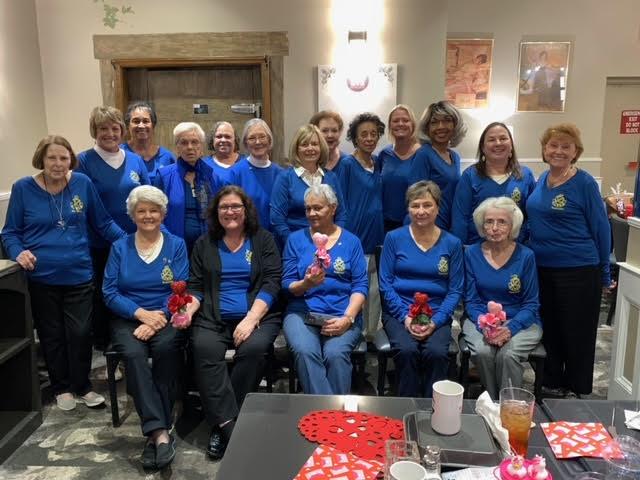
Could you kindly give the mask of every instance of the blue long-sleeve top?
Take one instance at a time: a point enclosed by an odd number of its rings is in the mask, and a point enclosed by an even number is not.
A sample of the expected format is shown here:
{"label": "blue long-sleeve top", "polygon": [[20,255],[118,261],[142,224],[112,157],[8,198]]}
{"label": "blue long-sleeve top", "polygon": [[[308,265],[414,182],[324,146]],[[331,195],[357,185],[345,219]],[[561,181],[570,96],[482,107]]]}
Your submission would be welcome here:
{"label": "blue long-sleeve top", "polygon": [[[6,218],[6,222],[1,235],[2,241],[9,257],[13,260],[24,250],[30,250],[37,258],[35,270],[26,272],[31,280],[50,285],[76,285],[90,281],[93,276],[89,239],[89,227],[100,234],[110,243],[125,235],[121,228],[115,223],[104,207],[94,185],[88,177],[80,173],[72,172],[67,186],[62,192],[52,196],[36,183],[34,177],[25,177],[17,181],[12,188]],[[63,219],[65,223],[64,228],[58,227],[59,216],[58,208],[61,208]]]}
{"label": "blue long-sleeve top", "polygon": [[168,309],[168,299],[171,294],[171,281],[188,280],[189,276],[189,265],[185,243],[183,239],[166,232],[162,232],[163,238],[162,248],[157,258],[148,264],[141,259],[137,252],[135,245],[135,234],[131,234],[117,241],[112,246],[105,270],[102,290],[106,306],[114,313],[123,318],[133,320],[135,311],[139,308],[151,311],[156,310],[163,310],[168,321],[172,317]]}
{"label": "blue long-sleeve top", "polygon": [[[357,237],[343,228],[340,236],[332,248],[328,250],[331,258],[331,266],[325,270],[325,279],[322,284],[306,291],[303,296],[297,296],[289,295],[288,311],[303,314],[310,312],[339,316],[343,316],[349,304],[350,296],[355,293],[368,294],[367,266],[361,244]],[[282,287],[287,291],[292,283],[303,279],[308,268],[312,263],[316,248],[313,243],[309,229],[305,228],[292,233],[288,238],[283,255],[283,268]],[[356,320],[362,327],[361,313]]]}
{"label": "blue long-sleeve top", "polygon": [[393,145],[389,145],[382,149],[378,156],[378,161],[381,166],[383,197],[383,212],[384,220],[390,220],[396,222],[401,222],[405,219],[406,213],[406,206],[405,195],[408,187],[419,180],[423,180],[428,178],[427,163],[425,159],[425,153],[419,149],[410,158],[403,160],[398,157],[393,149]]}
{"label": "blue long-sleeve top", "polygon": [[[104,206],[115,222],[127,233],[135,233],[136,227],[126,211],[126,200],[130,192],[137,186],[150,184],[147,169],[141,157],[134,153],[125,150],[125,159],[121,166],[115,169],[105,162],[93,148],[78,154],[78,165],[75,171],[84,174],[89,177],[95,186]],[[108,248],[109,244],[96,232],[91,227],[89,234],[91,247],[98,248]]]}
{"label": "blue long-sleeve top", "polygon": [[400,322],[404,322],[416,292],[426,293],[429,297],[429,304],[433,310],[432,320],[438,327],[451,321],[451,317],[462,296],[464,285],[464,271],[462,245],[457,238],[443,230],[435,244],[426,251],[422,251],[411,236],[409,224],[387,233],[385,238],[380,263],[379,280],[380,290],[384,310]]}
{"label": "blue long-sleeve top", "polygon": [[259,217],[260,225],[264,228],[271,231],[270,208],[270,203],[272,191],[277,178],[285,169],[271,161],[268,167],[263,168],[254,166],[247,158],[241,158],[230,170],[230,183],[241,187],[253,201],[256,207]]}
{"label": "blue long-sleeve top", "polygon": [[185,192],[185,176],[188,171],[195,171],[194,188],[196,196],[197,219],[200,225],[201,234],[207,231],[206,209],[215,195],[226,183],[216,176],[212,168],[200,158],[193,167],[188,164],[183,159],[179,158],[176,163],[160,169],[154,181],[154,185],[163,191],[167,196],[169,201],[164,223],[168,231],[185,239],[185,224],[187,205],[185,195],[192,195],[192,192]]}
{"label": "blue long-sleeve top", "polygon": [[537,266],[558,268],[597,265],[601,268],[603,286],[610,286],[609,258],[611,242],[610,226],[604,203],[600,195],[597,183],[593,177],[579,168],[575,175],[563,184],[550,189],[547,185],[548,170],[541,175],[535,189],[527,201],[527,211],[530,228],[529,247],[535,252]]}
{"label": "blue long-sleeve top", "polygon": [[441,191],[441,198],[439,204],[439,212],[436,221],[436,225],[445,230],[449,231],[451,227],[451,212],[454,195],[456,187],[460,178],[460,157],[458,153],[453,150],[449,149],[450,157],[452,161],[451,165],[447,164],[440,156],[431,144],[427,143],[421,146],[419,151],[426,164],[426,179],[433,181],[437,184]]}
{"label": "blue long-sleeve top", "polygon": [[356,235],[360,239],[365,254],[373,254],[376,246],[381,245],[384,239],[384,230],[382,198],[382,181],[380,164],[375,157],[373,172],[367,171],[353,155],[347,155],[340,160],[340,174],[339,178],[346,206],[349,214],[346,226],[347,230]]}
{"label": "blue long-sleeve top", "polygon": [[[143,160],[147,170],[150,183],[152,184],[157,173],[157,170],[171,164],[175,163],[176,159],[172,152],[164,147],[159,146],[158,151],[153,157],[148,160]],[[128,143],[124,143],[119,146],[126,152],[136,153]]]}
{"label": "blue long-sleeve top", "polygon": [[482,251],[482,243],[477,243],[466,248],[464,253],[465,263],[465,308],[470,320],[474,322],[479,331],[478,322],[478,316],[487,313],[487,302],[492,301],[502,304],[507,317],[506,327],[510,330],[512,336],[536,323],[541,326],[539,311],[539,292],[536,266],[534,253],[528,248],[518,243],[508,261],[501,268],[496,269],[488,263]]}
{"label": "blue long-sleeve top", "polygon": [[[473,244],[481,240],[473,220],[473,212],[481,202],[488,198],[506,196],[512,198],[526,216],[525,209],[528,198],[535,187],[536,181],[529,167],[521,166],[521,178],[516,178],[513,174],[501,184],[488,177],[481,177],[474,164],[463,172],[456,188],[452,206],[451,223],[451,232],[455,235],[466,245]],[[528,236],[528,227],[525,220],[517,241],[524,241]]]}
{"label": "blue long-sleeve top", "polygon": [[221,180],[227,184],[233,184],[231,171],[233,167],[234,167],[246,157],[240,154],[237,159],[235,164],[227,167],[223,166],[216,162],[213,155],[203,157],[204,162],[212,168],[214,172]]}
{"label": "blue long-sleeve top", "polygon": [[343,168],[342,159],[350,155],[345,152],[341,151],[340,150],[338,161],[335,166],[331,169],[325,168],[325,170],[327,170],[331,171],[340,179],[342,174]]}
{"label": "blue long-sleeve top", "polygon": [[[270,213],[270,220],[274,234],[281,248],[285,245],[290,234],[300,229],[308,227],[308,223],[305,212],[304,194],[309,186],[297,174],[292,167],[282,172],[277,178],[271,194]],[[342,227],[346,226],[348,215],[344,200],[343,193],[336,175],[330,171],[325,171],[321,183],[330,185],[336,193],[338,204],[335,216],[335,223]]]}

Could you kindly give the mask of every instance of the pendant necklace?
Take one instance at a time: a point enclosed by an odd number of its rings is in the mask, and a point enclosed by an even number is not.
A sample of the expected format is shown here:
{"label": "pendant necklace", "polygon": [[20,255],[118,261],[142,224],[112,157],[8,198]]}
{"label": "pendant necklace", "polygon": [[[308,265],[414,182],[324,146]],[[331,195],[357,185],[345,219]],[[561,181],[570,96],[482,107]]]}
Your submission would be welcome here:
{"label": "pendant necklace", "polygon": [[64,191],[66,187],[66,178],[65,181],[65,185],[61,191],[61,195],[60,206],[56,203],[54,195],[49,191],[46,180],[46,177],[43,173],[43,180],[45,185],[45,189],[49,195],[53,204],[55,208],[58,213],[58,219],[56,223],[57,227],[64,230],[66,226],[66,222],[63,215],[64,197]]}

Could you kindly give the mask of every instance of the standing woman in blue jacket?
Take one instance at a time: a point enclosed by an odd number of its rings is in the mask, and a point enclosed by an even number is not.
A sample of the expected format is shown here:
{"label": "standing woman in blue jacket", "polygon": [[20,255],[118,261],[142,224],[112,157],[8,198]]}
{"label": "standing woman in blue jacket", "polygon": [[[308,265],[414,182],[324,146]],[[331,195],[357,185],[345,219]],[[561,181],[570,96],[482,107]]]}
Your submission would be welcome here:
{"label": "standing woman in blue jacket", "polygon": [[[131,190],[140,185],[150,184],[147,168],[142,158],[134,152],[122,150],[121,145],[126,128],[121,111],[113,107],[94,107],[90,117],[90,134],[95,140],[94,147],[78,154],[78,165],[75,171],[87,175],[93,182],[106,209],[116,223],[127,233],[134,233],[135,225],[126,212],[126,200]],[[90,228],[91,254],[95,273],[94,278],[95,284],[93,322],[94,346],[99,349],[103,349],[109,344],[109,321],[110,313],[103,303],[102,287],[103,275],[111,244]]]}
{"label": "standing woman in blue jacket", "polygon": [[613,285],[609,273],[610,225],[597,183],[591,175],[574,166],[583,151],[580,133],[576,125],[565,123],[547,128],[541,138],[543,161],[549,164],[549,170],[542,174],[527,203],[530,228],[529,245],[536,255],[540,288],[541,315],[544,329],[543,340],[547,353],[543,385],[557,394],[566,394],[573,397],[591,393],[592,387],[596,338],[602,289],[609,290]]}
{"label": "standing woman in blue jacket", "polygon": [[434,181],[440,187],[441,197],[438,217],[435,223],[442,229],[449,231],[451,222],[451,208],[456,187],[460,177],[460,157],[458,153],[451,149],[460,143],[466,134],[466,127],[461,114],[452,104],[446,101],[439,101],[430,105],[424,112],[418,124],[418,139],[422,145],[419,151],[426,164],[427,172],[427,179]]}
{"label": "standing woman in blue jacket", "polygon": [[57,406],[63,410],[73,410],[76,405],[76,398],[89,406],[96,406],[104,402],[104,398],[92,391],[89,375],[91,364],[91,321],[93,297],[93,272],[89,244],[89,227],[110,243],[125,235],[105,209],[93,184],[84,174],[69,171],[77,166],[77,159],[68,141],[61,136],[51,135],[41,140],[32,159],[32,167],[41,170],[38,174],[18,180],[12,187],[5,225],[2,231],[2,242],[10,258],[27,271],[33,316],[38,333]]}
{"label": "standing woman in blue jacket", "polygon": [[426,165],[422,157],[418,152],[420,145],[417,140],[417,126],[414,113],[407,105],[399,104],[392,109],[388,117],[388,132],[392,143],[380,151],[378,157],[381,167],[383,194],[383,210],[385,233],[401,226],[407,214],[404,196],[409,186],[416,182],[427,178]]}
{"label": "standing woman in blue jacket", "polygon": [[181,122],[174,129],[173,133],[178,159],[176,163],[160,170],[154,181],[154,185],[162,190],[167,196],[169,200],[164,224],[171,233],[184,239],[186,244],[189,256],[196,240],[207,231],[207,209],[210,202],[218,191],[226,184],[214,173],[213,168],[205,163],[202,157],[205,140],[205,133],[198,123],[190,122]]}
{"label": "standing woman in blue jacket", "polygon": [[343,199],[343,194],[337,177],[333,172],[324,170],[329,153],[327,144],[316,126],[309,124],[299,128],[291,143],[289,160],[292,166],[279,175],[272,190],[270,217],[273,231],[281,249],[283,248],[290,234],[309,225],[305,212],[304,194],[308,187],[323,184],[330,185],[335,192],[338,200],[337,210],[335,214],[335,223],[341,227],[345,227],[347,220],[347,212]]}

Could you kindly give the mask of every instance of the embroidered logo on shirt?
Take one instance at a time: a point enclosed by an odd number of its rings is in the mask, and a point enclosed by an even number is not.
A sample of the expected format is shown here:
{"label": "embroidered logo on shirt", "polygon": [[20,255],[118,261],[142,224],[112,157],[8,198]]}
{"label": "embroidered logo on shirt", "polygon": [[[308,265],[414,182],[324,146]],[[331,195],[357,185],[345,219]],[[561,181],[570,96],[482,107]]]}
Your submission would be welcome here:
{"label": "embroidered logo on shirt", "polygon": [[564,195],[565,194],[558,194],[553,198],[552,203],[552,208],[558,210],[562,210],[566,207],[567,201]]}
{"label": "embroidered logo on shirt", "polygon": [[246,250],[245,253],[245,259],[248,264],[251,265],[252,259],[252,251],[250,250]]}
{"label": "embroidered logo on shirt", "polygon": [[448,275],[449,271],[449,267],[448,260],[446,257],[442,256],[439,261],[438,264],[438,272],[442,275]]}
{"label": "embroidered logo on shirt", "polygon": [[520,293],[521,289],[521,281],[518,276],[517,274],[513,274],[512,276],[511,274],[510,280],[508,284],[508,288],[510,293]]}
{"label": "embroidered logo on shirt", "polygon": [[337,257],[333,264],[333,268],[336,274],[343,274],[346,270],[346,265],[344,261],[341,257]]}
{"label": "embroidered logo on shirt", "polygon": [[515,203],[519,203],[521,201],[522,195],[522,194],[519,188],[517,187],[515,187],[512,192],[511,194],[511,198]]}
{"label": "embroidered logo on shirt", "polygon": [[82,213],[83,209],[84,209],[84,205],[82,201],[78,195],[74,195],[71,202],[71,210],[75,213]]}
{"label": "embroidered logo on shirt", "polygon": [[162,282],[165,283],[171,283],[174,279],[174,275],[169,265],[168,264],[163,267],[161,274]]}
{"label": "embroidered logo on shirt", "polygon": [[131,180],[136,183],[140,183],[140,178],[137,172],[133,171],[131,171],[129,175]]}

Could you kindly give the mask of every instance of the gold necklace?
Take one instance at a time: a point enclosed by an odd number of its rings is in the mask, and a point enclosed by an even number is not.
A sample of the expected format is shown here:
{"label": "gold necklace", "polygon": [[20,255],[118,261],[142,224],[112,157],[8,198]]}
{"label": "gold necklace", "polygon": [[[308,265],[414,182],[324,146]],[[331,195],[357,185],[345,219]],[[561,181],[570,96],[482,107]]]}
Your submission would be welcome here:
{"label": "gold necklace", "polygon": [[569,176],[574,170],[574,165],[571,165],[566,169],[564,173],[557,178],[556,179],[552,179],[551,173],[550,171],[547,180],[548,186],[552,188],[557,186],[563,183],[570,178]]}

